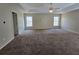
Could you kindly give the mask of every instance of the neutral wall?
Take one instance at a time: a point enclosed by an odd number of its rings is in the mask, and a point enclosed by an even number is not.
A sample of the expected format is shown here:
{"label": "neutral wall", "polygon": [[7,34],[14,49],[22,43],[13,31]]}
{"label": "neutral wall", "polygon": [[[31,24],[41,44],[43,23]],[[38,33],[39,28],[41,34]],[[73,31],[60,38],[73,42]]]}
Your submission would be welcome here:
{"label": "neutral wall", "polygon": [[[47,29],[55,27],[53,25],[53,16],[59,16],[61,15],[56,15],[48,13],[35,13],[31,14],[24,14],[25,18],[27,16],[33,16],[33,27],[29,29]],[[27,27],[26,29],[28,29]]]}
{"label": "neutral wall", "polygon": [[[15,5],[16,4],[12,5],[14,4],[10,5],[12,4],[0,4],[0,50],[2,48],[11,41],[14,37],[13,23],[12,12],[14,12],[12,11],[17,12],[18,16],[18,21],[19,23],[20,21],[21,25],[18,23],[18,27],[20,30],[19,31],[23,30],[19,28],[24,27],[22,25],[24,24],[21,22],[24,22],[20,20],[23,20],[22,15],[22,14]],[[7,22],[4,24],[3,21]]]}
{"label": "neutral wall", "polygon": [[52,17],[50,15],[46,14],[34,14],[36,15],[32,15],[34,16],[33,19],[33,29],[45,29],[52,28],[53,22]]}
{"label": "neutral wall", "polygon": [[17,17],[18,27],[19,34],[21,34],[24,30],[24,14],[23,16],[24,13],[22,8],[18,6],[16,5],[18,4],[10,4],[9,7],[11,12],[13,12],[17,13]]}
{"label": "neutral wall", "polygon": [[79,33],[79,10],[75,10],[70,12],[69,12],[62,15],[62,22],[61,20],[62,27],[63,29],[68,30],[74,32]]}

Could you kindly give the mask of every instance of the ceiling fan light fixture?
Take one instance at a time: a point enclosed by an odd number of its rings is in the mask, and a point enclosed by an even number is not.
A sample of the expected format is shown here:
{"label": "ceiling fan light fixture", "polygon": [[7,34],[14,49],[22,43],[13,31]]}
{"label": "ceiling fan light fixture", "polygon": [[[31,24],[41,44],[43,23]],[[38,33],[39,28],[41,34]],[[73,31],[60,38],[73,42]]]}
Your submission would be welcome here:
{"label": "ceiling fan light fixture", "polygon": [[50,13],[54,12],[52,11],[54,10],[49,10]]}
{"label": "ceiling fan light fixture", "polygon": [[49,12],[52,13],[53,12],[53,8],[49,8]]}
{"label": "ceiling fan light fixture", "polygon": [[52,13],[53,11],[52,3],[50,3],[49,8],[49,12]]}

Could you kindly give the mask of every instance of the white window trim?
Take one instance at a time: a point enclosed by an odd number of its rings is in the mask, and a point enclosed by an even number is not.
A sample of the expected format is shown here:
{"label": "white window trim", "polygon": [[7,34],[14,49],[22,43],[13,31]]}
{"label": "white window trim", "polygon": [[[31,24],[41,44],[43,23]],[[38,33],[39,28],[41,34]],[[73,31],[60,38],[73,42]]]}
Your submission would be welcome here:
{"label": "white window trim", "polygon": [[60,26],[60,16],[55,16],[52,18],[54,19],[54,17],[59,17],[58,25],[54,25],[54,20],[53,21],[53,26],[55,27]]}
{"label": "white window trim", "polygon": [[[33,22],[32,24],[33,21],[33,17],[31,16],[26,16],[26,27],[32,27],[33,26]],[[27,20],[28,22],[27,17],[31,17],[32,18],[31,20],[31,24],[30,26],[27,22]],[[29,20],[29,22],[30,22],[30,21]]]}

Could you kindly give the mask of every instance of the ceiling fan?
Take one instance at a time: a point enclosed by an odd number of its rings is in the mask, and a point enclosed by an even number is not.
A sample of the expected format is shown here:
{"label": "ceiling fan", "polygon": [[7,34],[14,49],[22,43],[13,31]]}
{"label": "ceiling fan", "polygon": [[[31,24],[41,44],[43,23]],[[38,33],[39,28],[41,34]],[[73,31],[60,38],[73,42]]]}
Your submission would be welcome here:
{"label": "ceiling fan", "polygon": [[47,4],[42,4],[42,7],[40,4],[40,7],[36,6],[38,7],[33,7],[28,9],[28,11],[34,11],[39,12],[41,8],[44,9],[43,7],[46,7],[48,12],[51,13],[58,10],[59,9],[61,8],[55,8],[54,9],[55,5],[54,3],[49,3]]}
{"label": "ceiling fan", "polygon": [[49,12],[51,13],[58,9],[59,9],[61,8],[56,8],[52,7],[55,5],[51,3],[49,5]]}

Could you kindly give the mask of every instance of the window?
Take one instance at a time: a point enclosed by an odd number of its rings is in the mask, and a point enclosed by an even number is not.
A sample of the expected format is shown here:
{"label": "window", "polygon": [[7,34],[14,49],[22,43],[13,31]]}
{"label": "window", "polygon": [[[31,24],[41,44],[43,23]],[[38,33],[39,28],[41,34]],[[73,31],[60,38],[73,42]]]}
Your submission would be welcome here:
{"label": "window", "polygon": [[59,17],[55,16],[54,19],[54,26],[59,26]]}
{"label": "window", "polygon": [[26,16],[26,27],[32,27],[32,16]]}

